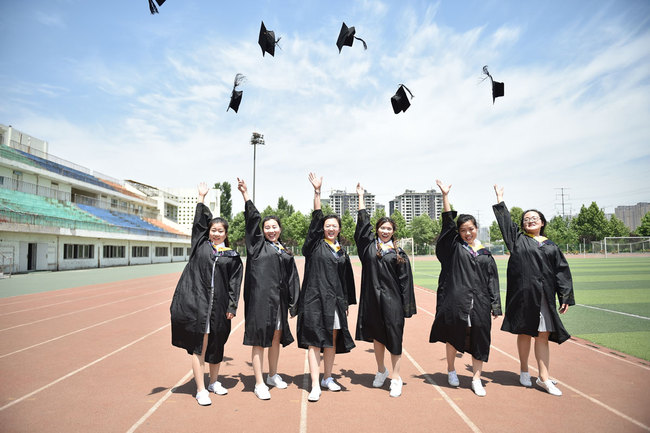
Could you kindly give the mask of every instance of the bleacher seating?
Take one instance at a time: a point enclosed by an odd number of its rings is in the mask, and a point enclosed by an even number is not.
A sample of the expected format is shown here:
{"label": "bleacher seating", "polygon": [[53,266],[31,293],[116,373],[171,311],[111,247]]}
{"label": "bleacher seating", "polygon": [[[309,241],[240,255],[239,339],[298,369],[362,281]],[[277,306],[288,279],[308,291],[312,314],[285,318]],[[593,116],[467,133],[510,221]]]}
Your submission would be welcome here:
{"label": "bleacher seating", "polygon": [[40,166],[36,162],[20,153],[16,150],[5,145],[0,145],[0,157],[6,158],[15,161],[19,162],[24,163],[31,166]]}
{"label": "bleacher seating", "polygon": [[79,208],[111,224],[121,227],[132,229],[136,229],[156,232],[169,233],[169,232],[146,221],[135,215],[109,210],[87,205],[77,204]]}

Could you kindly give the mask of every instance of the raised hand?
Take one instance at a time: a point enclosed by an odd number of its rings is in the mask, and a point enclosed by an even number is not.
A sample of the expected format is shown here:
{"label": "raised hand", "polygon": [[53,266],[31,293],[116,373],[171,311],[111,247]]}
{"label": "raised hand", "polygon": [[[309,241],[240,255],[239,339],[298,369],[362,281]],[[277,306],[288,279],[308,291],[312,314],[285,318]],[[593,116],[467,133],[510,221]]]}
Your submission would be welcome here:
{"label": "raised hand", "polygon": [[317,177],[315,173],[310,172],[308,176],[309,180],[313,186],[315,191],[320,191],[322,184],[323,177]]}
{"label": "raised hand", "polygon": [[358,195],[364,195],[365,191],[363,187],[362,187],[360,183],[358,183],[356,187],[356,191]]}
{"label": "raised hand", "polygon": [[443,195],[447,195],[449,192],[452,185],[450,184],[446,186],[444,186],[441,180],[436,179],[436,183],[438,186],[440,190]]}
{"label": "raised hand", "polygon": [[243,194],[247,192],[247,187],[245,182],[243,179],[237,178],[238,183],[237,186],[238,190]]}
{"label": "raised hand", "polygon": [[501,203],[503,201],[504,187],[499,188],[497,184],[494,184],[494,188],[496,195],[497,199],[497,203]]}
{"label": "raised hand", "polygon": [[198,184],[198,193],[200,197],[205,197],[209,191],[209,187],[208,186],[205,182],[202,182]]}

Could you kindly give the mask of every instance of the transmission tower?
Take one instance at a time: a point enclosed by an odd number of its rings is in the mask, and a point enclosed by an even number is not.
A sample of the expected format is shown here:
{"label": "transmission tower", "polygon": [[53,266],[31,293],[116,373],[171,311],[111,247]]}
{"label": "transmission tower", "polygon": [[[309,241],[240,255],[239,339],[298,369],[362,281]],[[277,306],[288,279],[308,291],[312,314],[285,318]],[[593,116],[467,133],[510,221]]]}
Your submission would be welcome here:
{"label": "transmission tower", "polygon": [[[570,188],[561,187],[559,188],[555,188],[555,189],[560,191],[556,193],[556,200],[560,199],[560,203],[555,203],[557,209],[558,205],[561,207],[561,214],[563,218],[566,218],[566,212],[565,210],[567,206],[569,209],[569,214],[571,214],[571,206],[569,203],[565,203],[568,201],[568,193],[564,192]],[[567,200],[565,200],[565,197],[567,197]]]}

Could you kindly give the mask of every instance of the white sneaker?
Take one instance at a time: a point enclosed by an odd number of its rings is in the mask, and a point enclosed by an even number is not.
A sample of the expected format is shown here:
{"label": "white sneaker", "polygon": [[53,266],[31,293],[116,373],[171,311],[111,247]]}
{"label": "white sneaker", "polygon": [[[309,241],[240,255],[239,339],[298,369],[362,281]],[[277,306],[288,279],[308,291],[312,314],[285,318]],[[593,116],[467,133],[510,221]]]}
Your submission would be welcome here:
{"label": "white sneaker", "polygon": [[316,386],[315,388],[314,386],[308,396],[308,401],[312,402],[316,402],[319,401],[321,395],[321,391],[320,387]]}
{"label": "white sneaker", "polygon": [[275,375],[271,376],[267,375],[266,384],[270,386],[274,386],[279,389],[284,389],[288,387],[287,383],[283,381],[280,375],[276,373]]}
{"label": "white sneaker", "polygon": [[207,388],[209,392],[213,392],[218,395],[226,395],[229,391],[224,387],[222,385],[219,381],[215,381],[214,383],[210,384]]}
{"label": "white sneaker", "polygon": [[327,379],[323,379],[321,382],[321,386],[326,388],[330,390],[331,391],[340,391],[341,389],[340,385],[337,384],[332,377],[328,377]]}
{"label": "white sneaker", "polygon": [[532,383],[531,378],[529,372],[520,372],[520,378],[519,380],[521,385],[525,386],[526,387],[532,387]]}
{"label": "white sneaker", "polygon": [[258,385],[255,385],[255,387],[254,392],[257,397],[262,400],[269,400],[271,397],[269,390],[269,389],[266,385],[262,384]]}
{"label": "white sneaker", "polygon": [[390,394],[389,392],[390,397],[398,397],[401,395],[402,391],[403,382],[401,378],[399,379],[393,379],[391,380],[390,389]]}
{"label": "white sneaker", "polygon": [[211,405],[211,401],[209,397],[209,391],[205,389],[204,390],[197,392],[196,397],[198,404],[202,406],[206,406]]}
{"label": "white sneaker", "polygon": [[473,380],[471,384],[471,388],[477,396],[482,397],[486,396],[486,392],[484,388],[480,379],[476,379],[478,380]]}
{"label": "white sneaker", "polygon": [[538,377],[535,383],[539,386],[545,390],[550,394],[556,396],[560,396],[562,395],[562,391],[558,389],[555,385],[554,381],[552,380],[541,381]]}
{"label": "white sneaker", "polygon": [[376,373],[375,377],[372,383],[373,387],[377,388],[382,387],[385,381],[389,374],[388,370],[386,367],[385,370],[382,374],[381,372]]}
{"label": "white sneaker", "polygon": [[453,371],[448,372],[448,382],[450,386],[454,387],[458,387],[459,385],[459,380],[456,372],[455,370]]}

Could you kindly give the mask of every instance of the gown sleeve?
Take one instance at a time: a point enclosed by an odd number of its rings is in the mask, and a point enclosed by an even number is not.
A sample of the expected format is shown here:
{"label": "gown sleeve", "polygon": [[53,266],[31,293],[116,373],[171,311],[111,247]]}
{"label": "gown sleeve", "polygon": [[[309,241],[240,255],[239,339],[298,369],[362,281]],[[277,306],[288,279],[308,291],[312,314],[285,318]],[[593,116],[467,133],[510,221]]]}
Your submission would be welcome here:
{"label": "gown sleeve", "polygon": [[294,258],[288,261],[288,267],[287,272],[288,278],[287,282],[288,284],[289,298],[288,302],[289,306],[289,313],[291,317],[297,316],[298,308],[298,301],[300,293],[300,282],[297,269]]}
{"label": "gown sleeve", "polygon": [[501,301],[500,297],[498,269],[495,261],[490,255],[490,262],[487,268],[487,285],[489,293],[492,313],[497,316],[502,315]]}
{"label": "gown sleeve", "polygon": [[355,231],[354,236],[355,241],[360,256],[364,250],[374,241],[374,235],[373,235],[368,212],[364,209],[358,210],[357,222]]}
{"label": "gown sleeve", "polygon": [[346,292],[347,305],[353,305],[357,303],[356,298],[356,291],[355,287],[354,274],[353,270],[349,256],[345,253],[345,265],[344,288]]}
{"label": "gown sleeve", "polygon": [[257,255],[263,246],[264,242],[264,237],[261,228],[260,229],[261,215],[251,200],[248,200],[245,204],[245,208],[244,212],[245,216],[245,241],[248,255],[253,256]]}
{"label": "gown sleeve", "polygon": [[443,212],[442,217],[442,225],[441,232],[436,243],[436,255],[441,263],[448,260],[451,256],[453,245],[457,240],[457,234],[458,234],[454,220],[456,216],[456,211],[449,211],[447,212]]}
{"label": "gown sleeve", "polygon": [[504,202],[501,202],[493,206],[493,210],[505,243],[511,253],[514,249],[517,237],[519,233],[519,228],[515,222],[513,222],[508,209]]}
{"label": "gown sleeve", "polygon": [[194,249],[199,240],[206,235],[208,228],[209,221],[212,219],[212,215],[208,207],[202,203],[197,203],[194,220],[192,228],[191,243],[191,248]]}
{"label": "gown sleeve", "polygon": [[407,254],[400,249],[398,254],[405,259],[405,262],[401,264],[397,263],[398,269],[398,276],[403,308],[404,317],[408,318],[417,313],[415,295],[410,262]]}
{"label": "gown sleeve", "polygon": [[324,237],[324,233],[323,222],[322,220],[323,216],[322,210],[313,210],[312,217],[307,236],[303,245],[302,249],[302,253],[306,258],[310,256],[319,243]]}
{"label": "gown sleeve", "polygon": [[575,305],[574,294],[571,274],[568,263],[559,248],[555,247],[555,280],[557,294],[560,305],[564,304]]}
{"label": "gown sleeve", "polygon": [[240,257],[236,256],[230,265],[228,287],[228,296],[229,298],[227,312],[236,315],[236,312],[240,295],[243,270],[242,262]]}

